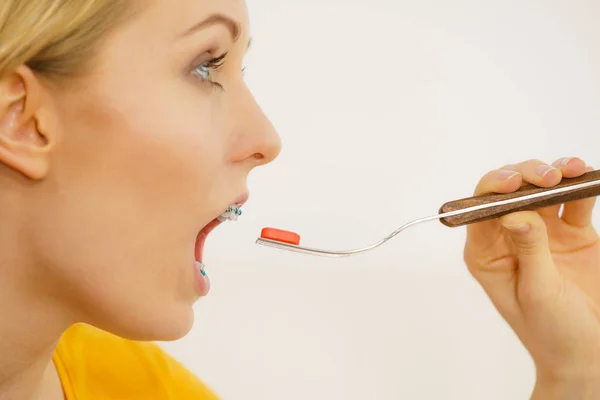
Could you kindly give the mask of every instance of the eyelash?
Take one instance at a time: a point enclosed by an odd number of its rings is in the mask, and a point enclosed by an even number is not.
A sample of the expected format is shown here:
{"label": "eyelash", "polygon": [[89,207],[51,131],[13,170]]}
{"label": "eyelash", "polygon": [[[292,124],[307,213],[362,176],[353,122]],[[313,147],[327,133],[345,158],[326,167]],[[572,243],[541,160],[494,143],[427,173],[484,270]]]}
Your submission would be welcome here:
{"label": "eyelash", "polygon": [[[212,78],[212,74],[220,69],[224,64],[228,53],[224,53],[224,54],[218,57],[212,59],[206,62],[195,67],[193,71],[203,82],[219,88],[224,90],[224,87],[220,83],[213,80]],[[244,66],[241,72],[244,77],[246,71],[246,67]],[[208,75],[205,78],[202,74]],[[201,73],[197,72],[202,69]]]}
{"label": "eyelash", "polygon": [[196,75],[204,82],[220,88],[220,89],[224,89],[222,85],[218,82],[214,81],[212,75],[221,68],[224,64],[227,53],[225,53],[218,57],[212,59],[204,63],[197,66],[193,69],[193,73]]}

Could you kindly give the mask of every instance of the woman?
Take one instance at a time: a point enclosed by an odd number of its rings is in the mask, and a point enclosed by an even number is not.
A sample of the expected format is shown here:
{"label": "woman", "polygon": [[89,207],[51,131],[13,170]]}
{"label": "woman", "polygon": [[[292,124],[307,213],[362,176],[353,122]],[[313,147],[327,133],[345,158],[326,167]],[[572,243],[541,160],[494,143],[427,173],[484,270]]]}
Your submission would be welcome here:
{"label": "woman", "polygon": [[[0,399],[215,399],[215,395],[183,367],[147,340],[174,340],[187,334],[193,323],[192,303],[208,293],[209,283],[201,265],[203,239],[229,205],[238,206],[246,200],[246,177],[253,168],[269,163],[280,153],[279,138],[243,83],[241,63],[249,42],[247,10],[241,0],[176,0],[138,0],[3,0],[0,6],[0,263]],[[598,362],[600,343],[596,307],[598,303],[598,238],[590,223],[593,200],[566,205],[561,218],[557,208],[512,215],[469,228],[466,255],[467,264],[535,359],[539,374],[534,396],[539,399],[593,399],[600,391]],[[587,168],[580,159],[556,162],[555,169],[535,160],[491,172],[482,180],[477,192],[510,192],[525,182],[552,187],[564,176],[580,176]]]}

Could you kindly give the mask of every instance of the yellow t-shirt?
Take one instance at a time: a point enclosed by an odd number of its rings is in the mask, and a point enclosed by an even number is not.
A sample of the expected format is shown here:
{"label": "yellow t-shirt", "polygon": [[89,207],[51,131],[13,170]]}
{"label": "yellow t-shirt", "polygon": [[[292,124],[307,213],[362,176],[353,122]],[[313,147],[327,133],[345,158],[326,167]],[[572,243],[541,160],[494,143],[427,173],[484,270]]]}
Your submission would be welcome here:
{"label": "yellow t-shirt", "polygon": [[217,400],[216,396],[198,379],[183,366],[167,354],[157,344],[136,342],[126,340],[84,324],[77,324],[68,330],[61,339],[53,357],[67,400]]}

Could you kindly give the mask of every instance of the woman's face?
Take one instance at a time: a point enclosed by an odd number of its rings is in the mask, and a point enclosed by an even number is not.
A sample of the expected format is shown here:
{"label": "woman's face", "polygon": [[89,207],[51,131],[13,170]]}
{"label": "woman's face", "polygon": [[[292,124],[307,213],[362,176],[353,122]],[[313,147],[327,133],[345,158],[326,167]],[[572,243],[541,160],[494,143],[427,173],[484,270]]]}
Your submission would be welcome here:
{"label": "woman's face", "polygon": [[[62,291],[61,298],[76,307],[72,312],[84,321],[128,338],[166,340],[182,337],[191,327],[193,320],[192,306],[199,296],[195,258],[195,244],[199,231],[246,194],[246,178],[253,168],[272,161],[280,152],[280,141],[274,129],[257,104],[243,81],[242,62],[249,43],[247,10],[243,0],[157,0],[135,18],[113,32],[102,46],[92,72],[73,85],[54,89],[53,125],[49,123],[48,129],[58,129],[60,138],[53,150],[47,176],[33,185],[37,197],[29,230],[31,261]],[[224,61],[214,60],[226,53]]]}

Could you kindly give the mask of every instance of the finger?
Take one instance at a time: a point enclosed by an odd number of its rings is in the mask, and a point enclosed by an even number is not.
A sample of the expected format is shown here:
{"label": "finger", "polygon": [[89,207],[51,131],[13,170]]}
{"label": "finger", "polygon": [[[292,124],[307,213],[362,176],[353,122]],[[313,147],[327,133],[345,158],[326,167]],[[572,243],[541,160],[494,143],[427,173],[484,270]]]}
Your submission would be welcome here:
{"label": "finger", "polygon": [[[513,169],[520,172],[523,177],[523,185],[530,184],[542,187],[551,187],[557,185],[563,177],[560,169],[556,167],[543,162],[539,160],[535,160],[530,160],[514,165],[508,167],[509,169]],[[538,209],[537,212],[545,218],[558,218],[561,206],[559,205]]]}
{"label": "finger", "polygon": [[522,176],[517,170],[506,168],[508,169],[500,169],[491,171],[484,175],[478,183],[473,194],[476,196],[491,193],[510,193],[516,191],[521,186]]}
{"label": "finger", "polygon": [[556,167],[543,162],[539,160],[534,159],[504,167],[504,169],[513,170],[520,173],[524,182],[541,187],[551,187],[556,185],[562,180],[562,174],[560,169]]}
{"label": "finger", "polygon": [[[568,177],[566,178],[576,177],[582,175],[585,171],[585,163],[581,160],[576,158],[570,157],[565,157],[554,161],[551,165],[557,168],[561,171],[562,177]],[[555,205],[537,210],[539,214],[547,218],[553,217],[554,218],[559,218],[562,204]]]}
{"label": "finger", "polygon": [[[481,195],[491,193],[510,193],[515,191],[521,186],[522,178],[520,174],[513,170],[502,169],[489,172],[481,178],[474,191],[474,195]],[[497,234],[501,231],[501,226],[497,220],[491,220],[467,225],[467,239],[469,246],[475,250],[489,248],[497,238]]]}
{"label": "finger", "polygon": [[552,165],[557,168],[561,170],[562,176],[566,178],[572,178],[580,176],[584,174],[588,169],[585,162],[579,158],[573,157],[565,157],[555,161]]}
{"label": "finger", "polygon": [[[596,198],[588,198],[568,203],[565,202],[561,218],[564,222],[572,226],[584,228],[590,226],[592,223],[593,210],[596,202]],[[576,159],[569,162],[570,171],[567,172],[567,177],[576,177],[581,175],[587,171],[592,171],[593,167],[586,167],[584,162],[578,159]]]}
{"label": "finger", "polygon": [[547,305],[559,295],[562,283],[560,274],[553,261],[549,246],[548,236],[545,223],[541,216],[537,212],[529,211],[506,215],[500,218],[500,223],[509,232],[509,236],[513,244],[518,262],[518,290],[517,294],[522,305]]}

